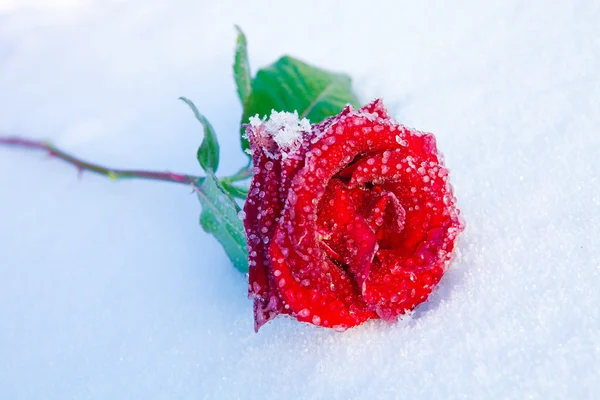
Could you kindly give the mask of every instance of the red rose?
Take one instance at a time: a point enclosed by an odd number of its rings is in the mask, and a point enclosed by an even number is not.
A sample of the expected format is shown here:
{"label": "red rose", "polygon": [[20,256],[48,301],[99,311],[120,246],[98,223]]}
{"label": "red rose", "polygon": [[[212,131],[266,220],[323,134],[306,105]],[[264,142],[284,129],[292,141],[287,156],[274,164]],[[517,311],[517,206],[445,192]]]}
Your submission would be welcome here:
{"label": "red rose", "polygon": [[244,209],[249,255],[249,296],[254,300],[255,330],[279,314],[288,314],[299,320],[322,326],[344,330],[372,318],[393,320],[425,301],[442,276],[450,261],[457,236],[464,229],[448,179],[448,171],[444,166],[433,135],[409,129],[391,120],[380,99],[356,111],[349,106],[338,115],[312,126],[305,120],[299,121],[296,114],[273,112],[268,122],[253,118],[246,129],[253,153],[254,175]]}

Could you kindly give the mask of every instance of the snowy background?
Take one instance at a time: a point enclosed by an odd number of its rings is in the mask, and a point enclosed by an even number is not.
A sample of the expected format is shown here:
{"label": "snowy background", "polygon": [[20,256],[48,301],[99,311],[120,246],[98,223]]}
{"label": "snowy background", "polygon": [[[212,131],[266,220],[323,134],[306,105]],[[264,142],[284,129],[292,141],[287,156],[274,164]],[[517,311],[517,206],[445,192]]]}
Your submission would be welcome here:
{"label": "snowy background", "polygon": [[253,71],[287,53],[326,68],[348,71],[363,102],[381,96],[399,122],[437,134],[467,226],[461,239],[458,258],[429,302],[395,326],[373,321],[342,334],[279,317],[255,335],[245,278],[233,269],[217,242],[198,227],[199,203],[189,189],[172,184],[142,181],[113,182],[88,173],[79,178],[73,168],[39,154],[0,148],[0,399],[365,399],[600,398],[600,2],[591,0],[522,1],[332,2],[212,1],[0,0],[0,132],[48,139],[68,151],[107,165],[201,173],[194,156],[202,130],[178,96],[189,96],[216,127],[223,152],[221,174],[233,173],[244,161],[236,134],[241,112],[231,74],[236,22],[247,33]]}

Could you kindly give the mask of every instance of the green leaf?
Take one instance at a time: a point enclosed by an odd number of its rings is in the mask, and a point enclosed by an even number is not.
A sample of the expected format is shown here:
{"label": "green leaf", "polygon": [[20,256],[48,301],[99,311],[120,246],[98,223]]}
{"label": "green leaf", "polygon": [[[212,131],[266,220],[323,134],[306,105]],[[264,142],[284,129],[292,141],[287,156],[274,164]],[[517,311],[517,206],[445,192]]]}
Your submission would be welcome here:
{"label": "green leaf", "polygon": [[238,214],[240,208],[235,202],[224,190],[212,172],[208,172],[206,177],[200,186],[196,188],[197,193],[202,207],[202,211],[200,217],[200,223],[202,227],[207,233],[211,233],[220,243],[236,269],[243,273],[248,272],[246,243],[245,233],[242,221],[239,219]]}
{"label": "green leaf", "polygon": [[236,25],[235,27],[238,33],[236,44],[235,61],[233,67],[235,80],[239,98],[243,106],[251,90],[251,81],[250,68],[248,58],[246,37],[240,27]]}
{"label": "green leaf", "polygon": [[228,194],[234,198],[236,198],[244,200],[247,198],[249,190],[246,188],[241,187],[234,184],[230,181],[226,180],[221,180],[221,183],[223,188]]}
{"label": "green leaf", "polygon": [[219,146],[214,129],[209,122],[198,110],[192,101],[184,97],[180,97],[179,99],[186,103],[193,112],[197,120],[203,125],[204,131],[204,137],[199,148],[198,147],[197,156],[198,160],[203,169],[207,172],[217,170],[219,162]]}
{"label": "green leaf", "polygon": [[[349,103],[358,108],[360,103],[351,88],[351,79],[348,75],[327,71],[310,65],[288,56],[284,56],[275,63],[259,71],[252,82],[252,89],[245,103],[242,120],[242,124],[249,123],[249,117],[257,114],[261,117],[270,115],[271,110],[292,112],[296,110],[301,118],[307,117],[312,124],[320,122],[326,118],[337,114]],[[249,146],[247,139],[242,138],[242,148],[246,150]]]}

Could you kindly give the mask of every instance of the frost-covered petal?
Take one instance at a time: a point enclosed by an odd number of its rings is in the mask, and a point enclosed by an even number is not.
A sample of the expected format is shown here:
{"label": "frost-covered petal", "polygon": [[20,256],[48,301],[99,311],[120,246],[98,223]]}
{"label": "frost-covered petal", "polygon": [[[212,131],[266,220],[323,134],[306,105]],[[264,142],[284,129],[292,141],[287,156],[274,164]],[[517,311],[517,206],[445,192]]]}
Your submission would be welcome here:
{"label": "frost-covered petal", "polygon": [[360,290],[364,292],[367,279],[372,261],[378,247],[375,231],[359,212],[350,190],[339,180],[333,179],[327,187],[327,192],[320,202],[317,221],[319,238],[324,249],[337,261],[348,268]]}
{"label": "frost-covered petal", "polygon": [[[259,131],[266,128],[262,121],[254,121],[249,136],[258,169],[251,189],[277,186],[277,194],[263,195],[268,200],[259,205],[274,210],[275,230],[267,229],[260,223],[247,222],[247,234],[258,232],[265,246],[252,242],[261,252],[265,269],[252,272],[257,266],[251,264],[251,282],[266,282],[266,290],[256,292],[262,308],[269,315],[254,313],[258,326],[279,312],[290,314],[299,320],[323,326],[345,329],[376,317],[392,320],[424,301],[438,282],[451,257],[457,235],[464,228],[448,180],[448,171],[444,168],[433,135],[409,129],[392,121],[380,100],[376,100],[357,111],[348,106],[338,115],[313,126],[311,132],[302,132],[302,142],[275,140],[276,135]],[[279,172],[272,175],[263,171],[267,166],[262,159],[256,157],[257,152],[279,163]],[[259,207],[258,201],[253,198],[250,207]],[[288,144],[293,142],[295,148],[290,152]]]}

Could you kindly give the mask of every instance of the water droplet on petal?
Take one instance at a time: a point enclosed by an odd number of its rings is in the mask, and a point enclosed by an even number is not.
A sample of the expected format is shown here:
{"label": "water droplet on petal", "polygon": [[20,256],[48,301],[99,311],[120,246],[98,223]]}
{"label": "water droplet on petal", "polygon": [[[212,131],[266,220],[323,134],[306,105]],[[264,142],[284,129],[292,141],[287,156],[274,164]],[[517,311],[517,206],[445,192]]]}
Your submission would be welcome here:
{"label": "water droplet on petal", "polygon": [[309,316],[310,314],[310,310],[306,308],[305,308],[298,312],[298,314],[299,316],[305,318]]}

